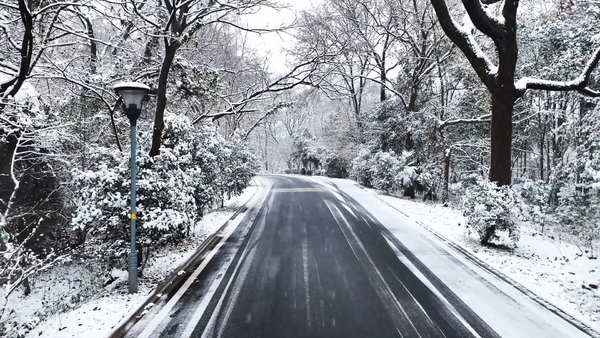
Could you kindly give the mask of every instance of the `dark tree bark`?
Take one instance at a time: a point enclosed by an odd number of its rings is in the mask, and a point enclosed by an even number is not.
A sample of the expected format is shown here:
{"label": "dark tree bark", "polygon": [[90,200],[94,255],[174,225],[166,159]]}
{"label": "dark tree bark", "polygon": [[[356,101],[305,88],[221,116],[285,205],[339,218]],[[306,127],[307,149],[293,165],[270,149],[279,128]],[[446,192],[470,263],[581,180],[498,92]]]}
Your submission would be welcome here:
{"label": "dark tree bark", "polygon": [[380,86],[380,101],[382,102],[386,101],[387,97],[386,92],[386,87],[385,83],[387,82],[387,75],[386,70],[384,65],[380,70],[380,80],[382,84]]}
{"label": "dark tree bark", "polygon": [[449,200],[449,176],[451,160],[451,149],[447,148],[444,153],[443,166],[443,176],[441,203],[447,208]]}
{"label": "dark tree bark", "polygon": [[160,154],[160,150],[162,138],[162,133],[164,129],[164,114],[167,103],[166,90],[167,92],[167,83],[170,70],[172,64],[177,51],[180,46],[179,42],[173,39],[170,41],[165,41],[165,55],[160,70],[157,91],[157,104],[155,114],[154,126],[153,130],[152,143],[149,155],[152,156],[156,156]]}
{"label": "dark tree bark", "polygon": [[33,18],[25,0],[19,0],[18,2],[20,15],[24,30],[21,46],[19,49],[21,59],[17,75],[8,81],[0,84],[0,97],[7,96],[13,96],[17,94],[27,77],[29,73],[33,57],[33,46],[34,42],[33,37]]}
{"label": "dark tree bark", "polygon": [[[515,101],[523,95],[527,89],[534,89],[556,91],[566,91],[577,90],[584,94],[592,96],[600,96],[600,92],[587,88],[591,74],[600,60],[600,47],[595,51],[582,73],[577,79],[568,82],[546,81],[527,78],[522,79],[515,84],[515,72],[518,55],[516,35],[517,29],[517,10],[520,0],[505,0],[502,10],[503,21],[490,17],[479,0],[462,0],[463,5],[476,29],[492,39],[495,45],[498,56],[498,67],[494,66],[490,60],[483,54],[472,34],[464,28],[458,26],[456,21],[451,16],[444,0],[430,0],[434,8],[444,32],[463,52],[471,65],[490,93],[492,102],[491,155],[490,180],[496,182],[500,185],[511,185],[512,119],[512,114]],[[499,2],[495,0],[484,0],[488,4]]]}

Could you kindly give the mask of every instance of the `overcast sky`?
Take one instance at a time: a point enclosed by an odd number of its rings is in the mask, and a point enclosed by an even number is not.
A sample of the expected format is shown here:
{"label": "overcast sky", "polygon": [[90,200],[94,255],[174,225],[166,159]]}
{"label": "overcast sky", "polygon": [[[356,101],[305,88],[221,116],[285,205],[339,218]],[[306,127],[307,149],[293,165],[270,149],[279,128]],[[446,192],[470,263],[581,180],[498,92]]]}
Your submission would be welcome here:
{"label": "overcast sky", "polygon": [[[254,15],[247,15],[248,26],[252,28],[271,28],[284,27],[292,23],[295,18],[296,13],[309,6],[316,0],[282,0],[279,2],[290,5],[290,9],[277,11],[270,8],[262,8],[258,14]],[[286,46],[290,43],[290,38],[289,34],[283,33],[284,34],[268,33],[263,35],[253,34],[249,34],[249,40],[259,51],[263,55],[270,54],[270,68],[273,72],[280,73],[286,71],[286,58],[282,50]]]}

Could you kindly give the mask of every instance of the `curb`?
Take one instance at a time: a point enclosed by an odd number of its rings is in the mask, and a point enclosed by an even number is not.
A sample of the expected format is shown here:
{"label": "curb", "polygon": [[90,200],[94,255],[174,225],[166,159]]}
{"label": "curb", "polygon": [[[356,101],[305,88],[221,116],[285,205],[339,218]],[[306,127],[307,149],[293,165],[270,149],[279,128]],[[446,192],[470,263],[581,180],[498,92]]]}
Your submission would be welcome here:
{"label": "curb", "polygon": [[163,296],[172,293],[172,291],[180,287],[188,278],[193,272],[196,266],[200,264],[205,256],[216,244],[221,237],[219,234],[228,226],[230,222],[249,209],[247,205],[249,201],[253,199],[257,194],[259,190],[258,187],[251,197],[243,204],[239,208],[228,220],[211,235],[204,240],[196,252],[184,263],[173,271],[171,275],[163,282],[158,285],[157,287],[135,311],[131,312],[128,317],[114,328],[111,331],[106,337],[109,338],[123,338],[127,333],[145,314],[146,309],[150,307],[150,304],[157,304]]}
{"label": "curb", "polygon": [[382,199],[376,194],[365,189],[359,185],[364,190],[370,193],[379,200],[411,220],[428,231],[457,252],[462,255],[468,260],[480,268],[501,280],[507,283],[540,306],[561,318],[582,332],[594,338],[600,338],[600,333],[581,321],[567,313],[563,310],[538,295],[510,277],[498,270],[490,266],[470,252],[451,240],[447,238],[430,227],[412,217],[386,201]]}

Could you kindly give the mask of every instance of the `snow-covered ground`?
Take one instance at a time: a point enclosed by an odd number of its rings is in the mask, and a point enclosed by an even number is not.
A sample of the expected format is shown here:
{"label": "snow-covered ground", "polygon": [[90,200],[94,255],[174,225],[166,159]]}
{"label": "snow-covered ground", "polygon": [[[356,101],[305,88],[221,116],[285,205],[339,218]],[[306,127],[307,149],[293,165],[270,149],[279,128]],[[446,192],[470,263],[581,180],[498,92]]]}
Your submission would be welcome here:
{"label": "snow-covered ground", "polygon": [[[118,322],[140,306],[158,285],[194,254],[204,239],[221,227],[235,212],[253,196],[258,188],[254,182],[242,194],[225,202],[225,208],[216,210],[208,214],[194,227],[192,236],[185,242],[175,247],[167,247],[154,254],[147,264],[140,282],[138,293],[131,295],[127,292],[127,272],[116,270],[112,272],[114,281],[105,286],[106,281],[101,279],[83,262],[75,262],[53,269],[31,280],[31,295],[24,296],[22,290],[16,290],[8,299],[3,320],[9,327],[20,327],[11,332],[10,337],[42,337],[56,338],[71,337],[84,337],[88,338],[105,337]],[[0,300],[5,300],[3,288],[0,292]]]}
{"label": "snow-covered ground", "polygon": [[481,246],[476,239],[467,235],[465,229],[466,219],[459,210],[445,207],[438,204],[377,194],[378,198],[390,205],[417,223],[427,227],[464,248],[489,265],[530,290],[538,296],[584,322],[600,324],[600,292],[597,288],[600,282],[600,260],[590,259],[568,238],[551,237],[543,235],[525,224],[521,225],[521,237],[517,247],[511,252],[505,250],[486,248]]}

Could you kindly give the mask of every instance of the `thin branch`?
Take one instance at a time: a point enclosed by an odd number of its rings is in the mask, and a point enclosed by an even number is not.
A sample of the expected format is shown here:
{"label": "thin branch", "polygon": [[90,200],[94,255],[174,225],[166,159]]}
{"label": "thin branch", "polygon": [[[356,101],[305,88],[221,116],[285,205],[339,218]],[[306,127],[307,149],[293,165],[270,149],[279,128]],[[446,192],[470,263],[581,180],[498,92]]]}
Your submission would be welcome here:
{"label": "thin branch", "polygon": [[475,119],[456,119],[443,121],[439,121],[436,129],[440,131],[449,126],[461,124],[473,124],[486,123],[490,123],[492,115],[491,114],[487,114],[479,117]]}

